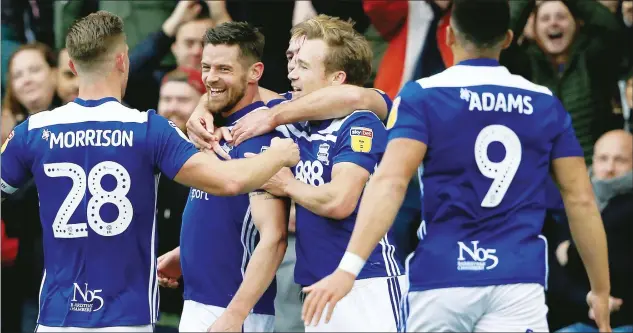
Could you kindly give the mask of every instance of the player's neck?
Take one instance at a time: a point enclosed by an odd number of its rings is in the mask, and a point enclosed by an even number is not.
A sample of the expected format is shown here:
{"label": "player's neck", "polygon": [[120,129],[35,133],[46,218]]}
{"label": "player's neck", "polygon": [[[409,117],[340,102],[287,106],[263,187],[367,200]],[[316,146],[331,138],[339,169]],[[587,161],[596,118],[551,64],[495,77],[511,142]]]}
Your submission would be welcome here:
{"label": "player's neck", "polygon": [[91,80],[85,79],[80,81],[78,89],[78,98],[85,100],[96,100],[108,97],[113,97],[120,101],[122,100],[122,92],[121,85],[115,80],[111,80],[107,78],[103,78],[105,79]]}
{"label": "player's neck", "polygon": [[222,113],[222,117],[227,117],[240,110],[253,103],[257,101],[262,101],[259,92],[258,85],[248,85],[244,95],[240,101],[234,105],[234,107],[228,111]]}
{"label": "player's neck", "polygon": [[453,50],[453,64],[457,64],[464,61],[478,59],[494,59],[498,61],[500,57],[500,52],[492,50],[488,52],[475,52],[461,51]]}

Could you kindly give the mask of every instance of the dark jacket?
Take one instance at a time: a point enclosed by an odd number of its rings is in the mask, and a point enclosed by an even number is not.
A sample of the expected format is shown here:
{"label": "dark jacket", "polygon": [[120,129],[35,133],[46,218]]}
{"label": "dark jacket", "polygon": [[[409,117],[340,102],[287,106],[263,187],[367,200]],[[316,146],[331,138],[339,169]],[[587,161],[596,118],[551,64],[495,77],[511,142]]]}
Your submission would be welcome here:
{"label": "dark jacket", "polygon": [[[611,327],[616,327],[626,325],[633,325],[633,192],[619,195],[611,199],[601,213],[607,238],[611,287],[611,295],[624,301],[619,311],[612,313],[611,318]],[[563,267],[558,266],[559,273],[551,279],[551,290],[565,298],[565,307],[569,322],[582,322],[592,325],[596,325],[588,316],[588,307],[586,303],[586,296],[590,289],[589,279],[575,244],[572,242],[568,250],[568,263]],[[563,230],[567,235],[566,239],[571,239],[568,227]]]}
{"label": "dark jacket", "polygon": [[511,9],[511,28],[515,33],[516,38],[511,47],[502,54],[501,62],[514,73],[521,75],[537,84],[546,86],[560,99],[572,118],[572,123],[583,150],[588,165],[593,154],[593,144],[604,133],[612,129],[622,128],[623,122],[622,117],[613,114],[611,102],[615,92],[621,56],[619,46],[621,27],[616,17],[604,6],[594,0],[568,0],[567,4],[576,18],[584,21],[584,25],[577,31],[577,35],[571,46],[571,54],[567,64],[560,72],[551,62],[546,54],[534,43],[525,43],[518,45],[516,41],[520,35],[534,6],[533,1],[527,0],[510,1]]}

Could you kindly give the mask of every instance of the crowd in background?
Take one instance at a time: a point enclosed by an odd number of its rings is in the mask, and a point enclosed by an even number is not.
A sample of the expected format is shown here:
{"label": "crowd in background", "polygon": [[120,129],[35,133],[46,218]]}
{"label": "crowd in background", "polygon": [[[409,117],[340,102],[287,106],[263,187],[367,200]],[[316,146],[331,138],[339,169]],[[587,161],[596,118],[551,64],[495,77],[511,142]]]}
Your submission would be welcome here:
{"label": "crowd in background", "polygon": [[[394,98],[405,82],[435,75],[453,64],[451,51],[444,43],[446,29],[450,20],[450,0],[402,1],[377,0],[257,1],[240,0],[179,2],[162,0],[124,1],[85,0],[65,1],[39,0],[2,0],[1,16],[2,46],[2,104],[1,141],[5,141],[13,127],[35,113],[68,103],[77,96],[77,80],[68,65],[68,54],[64,49],[65,32],[74,20],[97,10],[106,10],[123,17],[130,50],[130,77],[123,103],[140,110],[155,109],[186,132],[185,123],[205,91],[200,72],[203,32],[226,21],[247,21],[260,28],[267,38],[263,58],[265,73],[259,85],[278,92],[288,91],[286,50],[291,26],[320,13],[356,21],[355,28],[371,42],[374,53],[373,74],[366,86],[381,89]],[[613,328],[633,325],[633,197],[633,146],[630,134],[633,99],[633,0],[570,0],[566,1],[514,0],[511,4],[511,25],[516,39],[502,55],[501,63],[513,72],[550,89],[561,101],[572,117],[573,126],[584,151],[607,234],[613,295],[619,308],[612,316]],[[38,310],[38,295],[42,269],[41,229],[36,188],[31,184],[2,204],[2,328],[11,331],[33,331]],[[556,185],[552,182],[544,232],[549,242],[549,278],[548,299],[550,328],[586,331],[591,323],[584,298],[589,288],[582,264],[570,236]],[[178,246],[182,213],[190,190],[163,177],[159,185],[157,211],[159,242],[159,255]],[[277,328],[281,331],[303,331],[298,310],[298,287],[291,285],[294,253],[291,236],[287,254],[278,273]],[[395,227],[400,239],[399,255],[403,259],[416,245],[415,231],[420,221],[419,185],[417,179],[412,179],[405,201],[396,219]],[[182,307],[182,291],[162,288],[159,330],[175,329]]]}

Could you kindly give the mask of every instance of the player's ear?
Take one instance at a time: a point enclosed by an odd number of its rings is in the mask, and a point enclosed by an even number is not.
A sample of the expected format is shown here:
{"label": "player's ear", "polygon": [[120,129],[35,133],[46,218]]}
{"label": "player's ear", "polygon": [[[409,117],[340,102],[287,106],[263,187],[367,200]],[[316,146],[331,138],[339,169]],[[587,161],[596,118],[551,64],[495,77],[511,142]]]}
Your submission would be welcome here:
{"label": "player's ear", "polygon": [[455,32],[450,24],[449,24],[446,30],[446,42],[445,40],[446,45],[450,48],[453,47],[456,42],[456,39]]}
{"label": "player's ear", "polygon": [[73,61],[69,59],[68,64],[72,72],[76,77],[78,74]]}
{"label": "player's ear", "polygon": [[118,53],[116,56],[115,60],[116,64],[116,68],[121,72],[124,73],[126,72],[126,68],[127,66],[125,53]]}
{"label": "player's ear", "polygon": [[264,70],[264,64],[261,62],[257,62],[250,66],[249,71],[248,77],[249,83],[254,83],[258,82],[263,74]]}
{"label": "player's ear", "polygon": [[505,37],[502,43],[502,49],[507,49],[511,44],[513,40],[514,35],[512,30],[508,29],[505,35]]}
{"label": "player's ear", "polygon": [[346,73],[343,71],[335,71],[335,72],[331,74],[330,79],[333,85],[341,85],[345,83],[346,79]]}

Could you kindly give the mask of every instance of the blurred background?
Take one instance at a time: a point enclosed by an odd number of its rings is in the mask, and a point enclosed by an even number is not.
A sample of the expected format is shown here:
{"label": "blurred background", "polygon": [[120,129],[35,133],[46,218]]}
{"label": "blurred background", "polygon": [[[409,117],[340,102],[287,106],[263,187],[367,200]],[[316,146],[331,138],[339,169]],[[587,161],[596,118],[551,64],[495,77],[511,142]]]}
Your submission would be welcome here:
{"label": "blurred background", "polygon": [[[376,0],[260,1],[251,0],[209,1],[143,0],[133,1],[80,0],[2,0],[1,5],[1,138],[3,142],[14,127],[32,114],[59,106],[73,100],[77,94],[77,81],[68,65],[68,55],[64,48],[66,32],[74,20],[98,10],[106,10],[123,17],[130,51],[130,77],[124,103],[140,110],[154,109],[186,131],[185,123],[205,90],[199,71],[204,30],[226,21],[247,21],[260,28],[267,37],[263,61],[267,69],[259,85],[278,92],[289,90],[285,52],[293,25],[318,14],[327,14],[356,22],[355,28],[369,39],[374,52],[373,73],[366,86],[381,89],[394,98],[404,83],[436,74],[453,64],[452,51],[443,43],[450,16],[451,0],[393,1]],[[502,55],[501,63],[513,72],[548,88],[559,97],[572,117],[574,129],[583,148],[608,237],[613,298],[622,299],[622,308],[612,313],[612,327],[621,331],[633,332],[633,179],[633,149],[630,135],[633,98],[633,0],[579,0],[555,1],[512,0],[511,18],[515,41]],[[31,184],[2,204],[2,288],[1,327],[8,331],[34,331],[38,312],[38,296],[43,261],[37,192]],[[558,191],[553,181],[549,185],[548,212],[543,231],[549,242],[549,282],[547,295],[551,331],[587,332],[593,329],[584,298],[590,285],[571,237]],[[178,246],[182,214],[189,192],[186,188],[163,177],[160,183],[157,210],[160,255]],[[290,235],[290,246],[278,274],[278,289],[276,331],[301,331],[299,289],[292,281],[294,262],[294,242]],[[402,259],[413,250],[417,242],[415,231],[420,221],[418,180],[412,179],[407,196],[395,223],[400,239],[399,255]],[[182,289],[170,290],[161,288],[159,332],[176,332],[182,307]]]}

